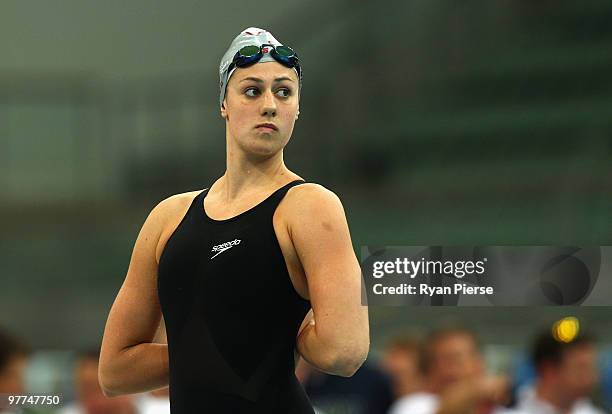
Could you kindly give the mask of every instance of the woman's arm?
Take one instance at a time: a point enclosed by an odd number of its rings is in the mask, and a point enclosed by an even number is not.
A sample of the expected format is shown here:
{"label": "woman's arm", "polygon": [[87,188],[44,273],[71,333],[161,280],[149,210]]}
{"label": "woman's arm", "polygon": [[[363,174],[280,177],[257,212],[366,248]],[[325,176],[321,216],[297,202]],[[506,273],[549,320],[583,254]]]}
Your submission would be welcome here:
{"label": "woman's arm", "polygon": [[157,291],[157,269],[156,250],[171,202],[172,197],[159,203],[150,213],[142,227],[135,243],[126,277],[111,309],[106,325],[102,342],[99,369],[99,381],[105,396],[112,396],[142,392],[167,386],[169,381],[168,355],[167,344],[159,343],[161,332],[161,313]]}
{"label": "woman's arm", "polygon": [[288,221],[289,233],[306,275],[313,314],[312,321],[306,321],[297,338],[297,349],[304,359],[322,371],[335,375],[350,376],[360,367],[367,357],[369,346],[369,329],[367,307],[361,304],[362,295],[361,270],[353,249],[348,226],[341,202],[335,194],[319,185],[313,184],[304,184],[294,188],[300,191],[292,199]]}

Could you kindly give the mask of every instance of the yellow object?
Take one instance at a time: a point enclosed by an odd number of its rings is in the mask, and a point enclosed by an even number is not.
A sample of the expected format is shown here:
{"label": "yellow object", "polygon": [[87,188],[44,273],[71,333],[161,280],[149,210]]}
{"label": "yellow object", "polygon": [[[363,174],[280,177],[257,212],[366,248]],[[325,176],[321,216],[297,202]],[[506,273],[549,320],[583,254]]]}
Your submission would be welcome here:
{"label": "yellow object", "polygon": [[575,339],[579,332],[579,322],[577,318],[573,317],[566,317],[554,323],[552,330],[553,337],[558,341],[568,343]]}

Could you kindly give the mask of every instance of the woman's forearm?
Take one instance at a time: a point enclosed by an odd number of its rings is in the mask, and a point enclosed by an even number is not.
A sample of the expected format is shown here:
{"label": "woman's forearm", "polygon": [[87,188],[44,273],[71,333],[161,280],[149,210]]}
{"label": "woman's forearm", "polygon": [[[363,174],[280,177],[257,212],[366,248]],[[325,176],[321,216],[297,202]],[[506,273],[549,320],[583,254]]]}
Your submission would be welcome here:
{"label": "woman's forearm", "polygon": [[144,392],[168,386],[169,380],[169,365],[167,344],[153,343],[142,343],[127,348],[115,354],[101,357],[99,369],[99,381],[105,396],[113,396]]}
{"label": "woman's forearm", "polygon": [[367,352],[351,346],[349,342],[343,345],[326,343],[317,333],[316,326],[313,320],[302,329],[297,338],[297,349],[301,356],[308,362],[320,370],[329,374],[351,377],[362,364],[367,356]]}

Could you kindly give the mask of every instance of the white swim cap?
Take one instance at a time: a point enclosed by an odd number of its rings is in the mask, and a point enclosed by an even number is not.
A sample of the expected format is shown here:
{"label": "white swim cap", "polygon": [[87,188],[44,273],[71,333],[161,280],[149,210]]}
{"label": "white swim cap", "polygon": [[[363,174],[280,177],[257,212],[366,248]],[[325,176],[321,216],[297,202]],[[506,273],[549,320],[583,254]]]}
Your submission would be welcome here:
{"label": "white swim cap", "polygon": [[[255,27],[249,27],[236,36],[221,59],[219,67],[220,89],[220,98],[219,102],[221,107],[223,102],[228,82],[236,67],[233,67],[228,74],[228,69],[238,51],[245,46],[260,46],[266,44],[270,44],[274,46],[283,46],[269,31]],[[276,61],[269,52],[264,54],[257,63]],[[301,91],[301,71],[294,69],[298,75],[299,81],[299,88]]]}

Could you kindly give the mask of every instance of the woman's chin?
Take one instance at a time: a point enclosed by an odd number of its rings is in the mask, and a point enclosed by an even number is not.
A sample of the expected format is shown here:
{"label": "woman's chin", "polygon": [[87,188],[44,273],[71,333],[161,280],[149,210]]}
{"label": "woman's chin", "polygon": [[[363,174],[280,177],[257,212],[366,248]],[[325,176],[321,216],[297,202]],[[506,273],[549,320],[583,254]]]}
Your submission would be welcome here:
{"label": "woman's chin", "polygon": [[283,148],[275,144],[273,145],[253,145],[248,148],[248,152],[251,156],[259,158],[269,158],[275,155],[280,152]]}
{"label": "woman's chin", "polygon": [[284,146],[278,139],[278,137],[272,137],[267,134],[261,134],[264,135],[253,140],[248,146],[247,150],[255,155],[266,156],[270,156],[275,154],[282,150]]}

